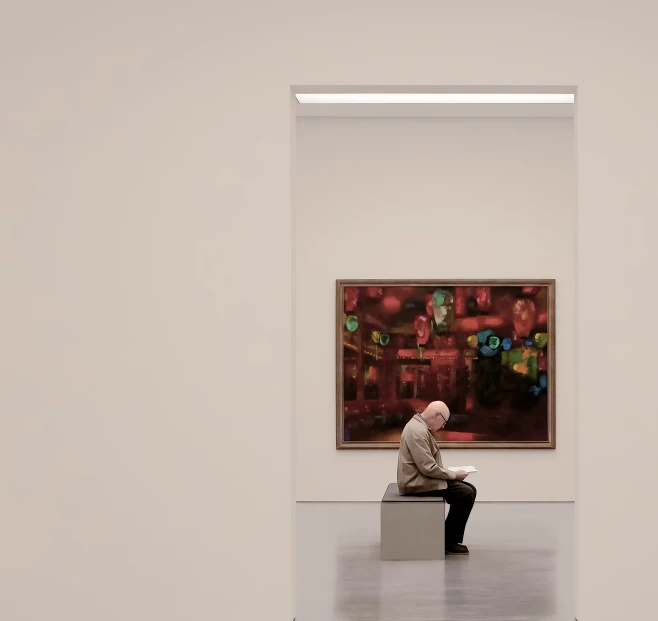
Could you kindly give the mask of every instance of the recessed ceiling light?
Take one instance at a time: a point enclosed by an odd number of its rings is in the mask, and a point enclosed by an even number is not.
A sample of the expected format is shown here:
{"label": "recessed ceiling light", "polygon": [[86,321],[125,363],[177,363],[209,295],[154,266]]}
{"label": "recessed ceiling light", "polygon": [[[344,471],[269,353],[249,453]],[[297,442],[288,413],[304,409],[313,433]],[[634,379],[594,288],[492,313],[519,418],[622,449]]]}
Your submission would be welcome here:
{"label": "recessed ceiling light", "polygon": [[574,94],[563,93],[551,94],[483,93],[342,93],[300,93],[295,95],[300,104],[573,104],[575,100]]}

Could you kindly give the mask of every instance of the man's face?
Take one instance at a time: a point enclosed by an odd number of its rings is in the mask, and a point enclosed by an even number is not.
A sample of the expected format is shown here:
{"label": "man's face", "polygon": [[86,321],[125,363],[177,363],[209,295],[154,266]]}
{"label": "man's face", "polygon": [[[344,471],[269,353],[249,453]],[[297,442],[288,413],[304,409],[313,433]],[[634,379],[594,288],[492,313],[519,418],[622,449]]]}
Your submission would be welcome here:
{"label": "man's face", "polygon": [[437,431],[443,428],[447,421],[447,416],[442,413],[437,413],[433,421],[432,427],[432,431]]}

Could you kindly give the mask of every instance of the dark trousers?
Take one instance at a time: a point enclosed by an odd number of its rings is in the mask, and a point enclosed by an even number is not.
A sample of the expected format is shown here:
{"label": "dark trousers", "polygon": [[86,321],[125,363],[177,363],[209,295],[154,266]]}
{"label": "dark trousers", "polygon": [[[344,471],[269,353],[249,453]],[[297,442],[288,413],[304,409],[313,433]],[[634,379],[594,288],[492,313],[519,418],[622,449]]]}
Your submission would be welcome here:
{"label": "dark trousers", "polygon": [[415,494],[421,496],[438,496],[443,497],[450,506],[449,512],[445,522],[445,540],[447,545],[463,542],[467,522],[474,504],[477,492],[476,488],[471,484],[465,481],[447,480],[448,488],[443,490],[424,492]]}

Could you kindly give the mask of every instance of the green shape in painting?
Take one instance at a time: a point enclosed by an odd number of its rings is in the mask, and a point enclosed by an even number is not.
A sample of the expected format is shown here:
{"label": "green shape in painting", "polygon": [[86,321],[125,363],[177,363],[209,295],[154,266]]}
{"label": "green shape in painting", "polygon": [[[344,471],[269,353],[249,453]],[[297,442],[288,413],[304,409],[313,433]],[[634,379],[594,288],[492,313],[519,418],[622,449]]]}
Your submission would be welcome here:
{"label": "green shape in painting", "polygon": [[387,334],[381,334],[380,337],[379,341],[382,346],[387,346],[390,341],[390,336]]}
{"label": "green shape in painting", "polygon": [[436,307],[452,304],[453,300],[453,296],[450,291],[443,289],[436,289],[433,294],[433,305]]}
{"label": "green shape in painting", "polygon": [[490,347],[495,350],[499,347],[501,342],[499,337],[493,335],[489,337],[488,342],[489,347]]}
{"label": "green shape in painting", "polygon": [[355,315],[351,315],[347,317],[346,322],[346,327],[350,332],[354,332],[357,330],[359,323],[358,324],[358,319]]}
{"label": "green shape in painting", "polygon": [[507,352],[507,357],[509,364],[522,363],[523,361],[523,349],[514,349]]}
{"label": "green shape in painting", "polygon": [[528,360],[528,375],[531,379],[536,380],[538,372],[538,364],[536,356],[530,356]]}
{"label": "green shape in painting", "polygon": [[548,341],[548,335],[547,333],[539,332],[541,333],[536,333],[534,336],[534,341],[535,343],[540,349],[545,347],[547,345]]}

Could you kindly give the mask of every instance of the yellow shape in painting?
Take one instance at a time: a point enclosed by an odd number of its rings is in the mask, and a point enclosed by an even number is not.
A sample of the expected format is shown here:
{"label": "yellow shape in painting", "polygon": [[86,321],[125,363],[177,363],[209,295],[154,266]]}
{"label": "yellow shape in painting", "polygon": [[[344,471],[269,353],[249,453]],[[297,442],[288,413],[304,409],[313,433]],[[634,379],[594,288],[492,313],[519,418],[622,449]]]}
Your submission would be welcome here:
{"label": "yellow shape in painting", "polygon": [[476,348],[478,345],[478,339],[477,335],[472,335],[467,338],[467,342],[468,346],[472,348]]}
{"label": "yellow shape in painting", "polygon": [[547,344],[548,340],[548,336],[547,333],[536,333],[534,337],[534,340],[536,344],[539,348],[544,348]]}
{"label": "yellow shape in painting", "polygon": [[515,372],[526,375],[528,371],[528,367],[526,363],[515,363],[512,368]]}
{"label": "yellow shape in painting", "polygon": [[378,343],[379,343],[380,337],[380,332],[378,331],[373,331],[372,334],[372,338],[373,342]]}

